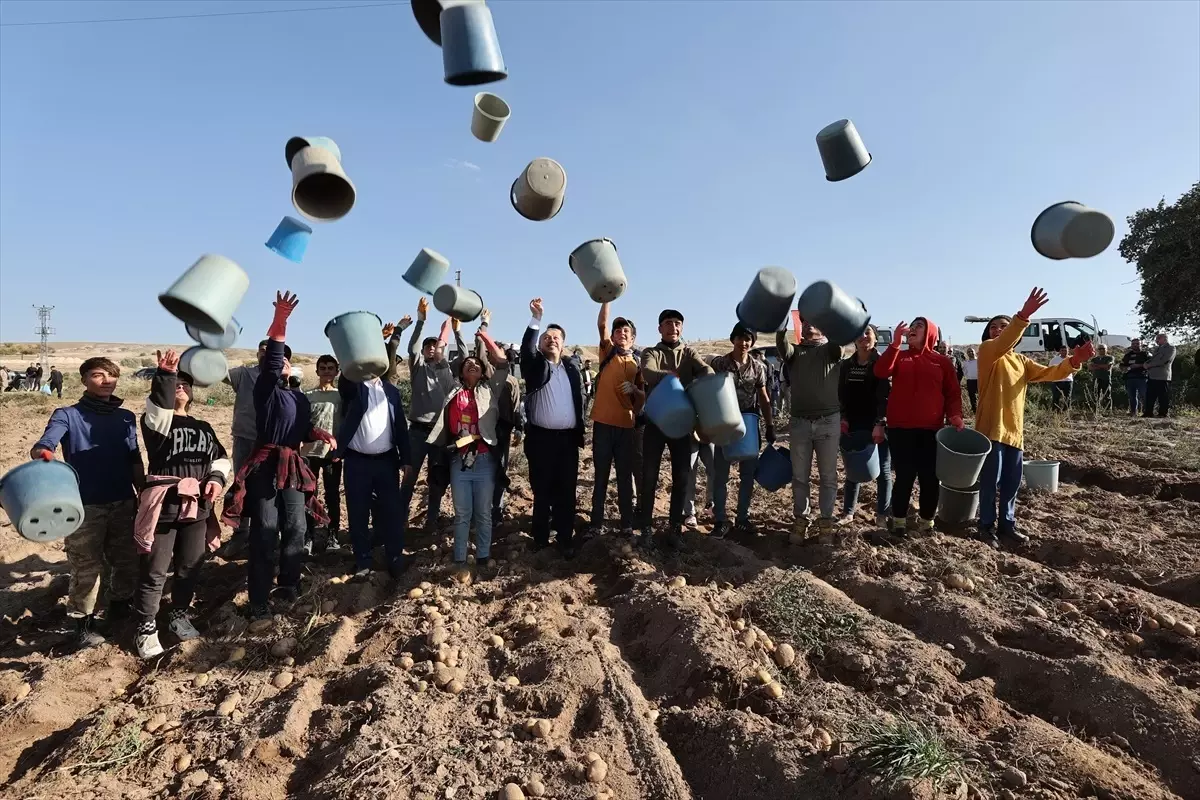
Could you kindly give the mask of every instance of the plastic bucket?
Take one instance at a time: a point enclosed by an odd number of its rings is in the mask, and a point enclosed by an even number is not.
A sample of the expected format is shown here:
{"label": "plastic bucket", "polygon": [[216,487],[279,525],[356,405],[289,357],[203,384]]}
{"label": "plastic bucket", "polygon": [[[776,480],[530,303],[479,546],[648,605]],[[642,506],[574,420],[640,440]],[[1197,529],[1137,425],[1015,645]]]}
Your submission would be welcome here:
{"label": "plastic bucket", "polygon": [[614,243],[605,237],[584,242],[571,253],[568,260],[569,266],[583,285],[589,296],[594,302],[601,303],[610,302],[620,297],[627,287],[627,280]]}
{"label": "plastic bucket", "polygon": [[965,428],[960,431],[952,427],[944,427],[936,435],[938,444],[936,460],[936,470],[938,479],[943,485],[961,490],[965,490],[977,484],[986,458],[992,447],[991,441],[984,435],[970,428]]}
{"label": "plastic bucket", "polygon": [[341,373],[351,380],[357,382],[381,376],[387,372],[389,366],[386,345],[381,333],[382,323],[377,315],[366,311],[346,312],[330,320],[323,331],[330,341],[341,368]]}
{"label": "plastic bucket", "polygon": [[444,284],[435,291],[433,296],[435,307],[441,312],[461,322],[469,322],[479,318],[484,308],[484,303],[480,294],[472,290],[449,284]]}
{"label": "plastic bucket", "polygon": [[249,286],[249,276],[238,264],[220,255],[205,254],[197,261],[164,292],[158,298],[164,308],[183,323],[205,333],[223,335]]}
{"label": "plastic bucket", "polygon": [[738,440],[722,447],[722,455],[728,462],[739,462],[753,459],[758,457],[760,444],[759,431],[760,419],[759,415],[751,412],[742,412],[742,418],[746,433]]}
{"label": "plastic bucket", "polygon": [[437,252],[424,247],[401,278],[407,283],[423,293],[432,296],[439,286],[443,284],[450,266],[448,260]]}
{"label": "plastic bucket", "polygon": [[540,157],[530,162],[514,182],[510,190],[510,201],[515,210],[525,218],[534,221],[546,221],[557,215],[561,209],[565,200],[566,175],[562,166],[551,158]]}
{"label": "plastic bucket", "polygon": [[291,161],[293,178],[292,201],[295,208],[305,218],[320,222],[337,220],[348,214],[354,205],[356,197],[355,187],[343,170],[339,159],[330,151],[320,147],[309,146],[300,150]]}
{"label": "plastic bucket", "polygon": [[31,541],[47,542],[63,538],[75,532],[84,521],[84,507],[80,498],[77,474],[71,466],[58,460],[48,462],[38,459],[17,466],[0,478],[0,503],[19,533]]}
{"label": "plastic bucket", "polygon": [[1042,211],[1035,220],[1031,228],[1031,239],[1036,252],[1047,258],[1057,260],[1072,258],[1088,258],[1100,254],[1110,245],[1115,235],[1115,227],[1112,219],[1102,212],[1073,201],[1068,201],[1053,205]]}
{"label": "plastic bucket", "polygon": [[833,182],[844,180],[859,173],[869,164],[872,159],[854,125],[849,119],[841,119],[827,126],[818,133],[816,139],[820,156],[825,170],[827,180]]}
{"label": "plastic bucket", "polygon": [[797,292],[797,283],[793,274],[787,270],[779,267],[766,267],[759,270],[741,301],[736,308],[736,314],[739,321],[749,329],[760,332],[776,332],[785,326]]}
{"label": "plastic bucket", "polygon": [[285,215],[264,246],[286,259],[295,263],[301,263],[307,248],[312,231],[311,227],[304,223],[289,216]]}
{"label": "plastic bucket", "polygon": [[179,370],[192,376],[194,386],[205,387],[217,384],[224,380],[228,373],[228,363],[222,351],[201,346],[195,346],[184,351],[181,355],[179,361]]}
{"label": "plastic bucket", "polygon": [[322,136],[309,136],[307,137],[292,137],[285,145],[285,155],[289,170],[291,169],[294,157],[303,149],[310,146],[322,148],[330,152],[340,164],[342,157],[340,149],[336,143],[330,138]]}
{"label": "plastic bucket", "polygon": [[770,446],[763,450],[759,457],[755,472],[755,479],[759,485],[768,491],[775,492],[789,485],[792,479],[792,466],[790,452],[787,448],[776,446]]}
{"label": "plastic bucket", "polygon": [[478,140],[489,143],[496,142],[504,126],[511,114],[511,109],[507,102],[495,94],[484,92],[475,94],[471,124],[471,132]]}
{"label": "plastic bucket", "polygon": [[646,401],[645,410],[648,419],[670,439],[680,439],[688,436],[694,431],[696,420],[696,412],[688,393],[676,376],[667,376],[652,390]]}
{"label": "plastic bucket", "polygon": [[242,327],[234,317],[226,327],[225,331],[220,335],[209,334],[190,325],[184,327],[189,337],[206,348],[220,350],[228,349],[234,345],[242,331]]}
{"label": "plastic bucket", "polygon": [[868,441],[865,446],[860,446],[862,442],[849,440],[844,436],[842,446],[842,455],[847,481],[860,484],[872,482],[879,477],[880,469],[878,448],[874,441]]}
{"label": "plastic bucket", "polygon": [[478,85],[502,80],[507,77],[507,73],[490,9],[483,3],[470,3],[444,7],[440,15],[440,34],[443,56],[444,78],[446,83],[457,86]]}
{"label": "plastic bucket", "polygon": [[806,321],[820,330],[831,343],[843,346],[853,343],[866,329],[871,317],[862,301],[849,295],[830,281],[821,280],[813,283],[805,289],[797,303],[799,314]]}
{"label": "plastic bucket", "polygon": [[953,525],[963,525],[977,518],[979,507],[979,484],[963,489],[951,487],[943,483],[939,490],[939,502],[936,517],[945,523]]}
{"label": "plastic bucket", "polygon": [[1023,473],[1026,485],[1029,489],[1042,490],[1057,494],[1059,487],[1059,480],[1060,462],[1052,460],[1031,460],[1023,463]]}
{"label": "plastic bucket", "polygon": [[697,427],[712,444],[722,447],[736,442],[744,436],[746,430],[738,402],[733,378],[730,373],[723,372],[705,376],[694,381],[687,390],[696,411]]}

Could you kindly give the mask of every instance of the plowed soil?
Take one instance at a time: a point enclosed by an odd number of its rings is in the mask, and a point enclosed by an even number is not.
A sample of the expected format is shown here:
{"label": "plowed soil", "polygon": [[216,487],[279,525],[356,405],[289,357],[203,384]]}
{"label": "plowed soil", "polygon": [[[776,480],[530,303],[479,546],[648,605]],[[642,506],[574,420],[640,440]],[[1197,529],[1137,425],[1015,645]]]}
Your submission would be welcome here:
{"label": "plowed soil", "polygon": [[[1021,492],[1020,511],[1030,544],[998,553],[954,530],[884,542],[872,526],[873,489],[864,486],[857,518],[833,544],[789,543],[790,496],[757,490],[752,513],[761,536],[716,540],[693,530],[680,553],[645,551],[612,534],[588,540],[571,563],[552,550],[533,554],[527,531],[531,499],[520,458],[513,500],[496,538],[497,566],[458,583],[449,570],[449,531],[408,540],[415,562],[399,583],[347,581],[345,561],[315,560],[306,566],[305,595],[263,631],[247,630],[244,562],[208,561],[195,611],[202,639],[169,650],[146,664],[131,655],[132,631],[90,651],[70,653],[64,603],[68,575],[62,546],[28,543],[0,516],[0,783],[4,796],[27,798],[494,798],[810,798],[1200,798],[1200,481],[1197,466],[1172,453],[1195,452],[1200,426],[1182,419],[1152,423],[1078,420],[1031,433],[1028,457],[1061,457],[1063,485],[1056,495]],[[929,726],[963,762],[944,780],[885,780],[857,747],[876,720],[909,720]],[[0,404],[0,470],[19,464],[41,430],[52,401],[38,398]],[[228,432],[230,409],[201,406],[198,414]],[[579,490],[583,510],[591,493],[591,462],[585,451]]]}

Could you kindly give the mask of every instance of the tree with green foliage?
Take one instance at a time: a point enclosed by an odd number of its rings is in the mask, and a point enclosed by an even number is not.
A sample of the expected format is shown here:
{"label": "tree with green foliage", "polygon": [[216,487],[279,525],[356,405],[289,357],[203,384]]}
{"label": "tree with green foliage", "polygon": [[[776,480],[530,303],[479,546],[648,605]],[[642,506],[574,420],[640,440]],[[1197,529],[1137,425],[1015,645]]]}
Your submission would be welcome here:
{"label": "tree with green foliage", "polygon": [[1142,280],[1138,311],[1142,318],[1144,331],[1167,330],[1181,333],[1190,338],[1200,337],[1200,182],[1197,182],[1174,203],[1168,206],[1162,198],[1156,207],[1142,209],[1127,218],[1129,233],[1120,241],[1119,252],[1126,261],[1135,265]]}

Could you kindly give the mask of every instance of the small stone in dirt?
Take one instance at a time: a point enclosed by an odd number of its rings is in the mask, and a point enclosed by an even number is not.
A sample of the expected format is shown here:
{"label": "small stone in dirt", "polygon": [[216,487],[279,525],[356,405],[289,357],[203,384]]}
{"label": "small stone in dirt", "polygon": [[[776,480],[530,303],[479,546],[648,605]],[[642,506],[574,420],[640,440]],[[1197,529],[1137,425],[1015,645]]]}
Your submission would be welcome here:
{"label": "small stone in dirt", "polygon": [[209,677],[208,673],[198,673],[193,680],[193,686],[196,688],[203,688],[209,681]]}
{"label": "small stone in dirt", "polygon": [[409,599],[417,599],[421,598],[424,594],[424,590],[419,587],[415,587],[409,591],[407,595]]}
{"label": "small stone in dirt", "polygon": [[1024,787],[1028,781],[1026,774],[1022,771],[1013,766],[1009,766],[1003,772],[1001,776],[1002,782],[1007,786],[1014,789]]}
{"label": "small stone in dirt", "polygon": [[501,648],[504,646],[504,639],[498,635],[493,634],[488,637],[488,642],[491,646]]}
{"label": "small stone in dirt", "polygon": [[541,797],[545,795],[546,791],[545,787],[541,780],[532,777],[525,785],[525,793],[530,797]]}
{"label": "small stone in dirt", "polygon": [[686,586],[686,578],[683,576],[674,576],[669,583],[669,587],[673,589],[679,589]]}
{"label": "small stone in dirt", "polygon": [[272,679],[272,685],[279,690],[283,690],[289,687],[292,683],[294,679],[293,673],[285,671],[281,671]]}
{"label": "small stone in dirt", "polygon": [[283,658],[289,656],[299,642],[295,637],[285,637],[276,641],[271,647],[270,651],[273,656],[277,658]]}
{"label": "small stone in dirt", "polygon": [[236,646],[229,654],[226,660],[230,663],[235,663],[240,661],[246,657],[246,649],[241,646]]}
{"label": "small stone in dirt", "polygon": [[500,800],[525,800],[525,794],[519,785],[512,783],[508,783],[503,788],[500,794]]}
{"label": "small stone in dirt", "polygon": [[796,657],[794,649],[790,644],[782,643],[776,649],[774,653],[774,660],[779,667],[786,669],[790,667],[795,663]]}
{"label": "small stone in dirt", "polygon": [[184,753],[176,758],[174,765],[175,771],[181,773],[186,771],[190,766],[193,760],[191,755],[187,753]]}
{"label": "small stone in dirt", "polygon": [[167,721],[166,713],[160,713],[153,714],[145,725],[145,730],[149,733],[153,733],[157,731],[165,725]]}
{"label": "small stone in dirt", "polygon": [[872,661],[870,657],[863,653],[854,653],[847,656],[843,661],[845,668],[851,671],[860,673],[869,671],[872,666]]}
{"label": "small stone in dirt", "polygon": [[1173,627],[1174,632],[1182,636],[1189,637],[1196,637],[1196,630],[1195,626],[1182,620],[1177,620]]}

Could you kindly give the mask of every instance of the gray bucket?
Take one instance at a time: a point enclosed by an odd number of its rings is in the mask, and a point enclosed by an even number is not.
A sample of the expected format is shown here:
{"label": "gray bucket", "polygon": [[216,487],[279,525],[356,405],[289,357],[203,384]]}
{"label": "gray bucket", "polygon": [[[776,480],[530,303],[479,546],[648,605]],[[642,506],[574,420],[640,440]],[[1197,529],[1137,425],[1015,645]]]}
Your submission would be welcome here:
{"label": "gray bucket", "polygon": [[1023,473],[1026,485],[1029,489],[1047,491],[1051,493],[1057,493],[1059,488],[1059,482],[1060,462],[1053,460],[1032,460],[1023,463]]}
{"label": "gray bucket", "polygon": [[627,287],[626,277],[614,243],[606,238],[591,240],[580,245],[569,256],[569,266],[576,275],[593,301],[599,303],[610,302],[620,297]]}
{"label": "gray bucket", "polygon": [[292,162],[295,156],[304,148],[309,146],[322,148],[331,152],[336,160],[340,163],[342,158],[340,149],[333,139],[322,136],[311,136],[307,137],[291,137],[285,145],[285,157],[290,171],[292,167]]}
{"label": "gray bucket", "polygon": [[823,128],[815,137],[828,181],[835,182],[850,178],[862,171],[871,162],[872,157],[866,148],[853,123],[847,119],[842,119]]}
{"label": "gray bucket", "polygon": [[80,527],[85,518],[85,508],[80,497],[77,473],[74,468],[61,460],[43,461],[39,458],[16,466],[0,479],[0,507],[4,508],[12,524],[24,538],[38,542],[49,542],[71,535]]}
{"label": "gray bucket", "polygon": [[333,152],[321,147],[308,146],[303,148],[293,157],[292,164],[293,181],[292,202],[297,211],[307,218],[318,222],[333,221],[344,217],[353,207],[356,196],[355,187],[343,171],[340,160]]}
{"label": "gray bucket", "polygon": [[474,136],[481,141],[491,143],[497,140],[504,126],[511,114],[511,109],[507,102],[495,94],[484,92],[480,92],[475,95],[471,125],[471,131]]}
{"label": "gray bucket", "polygon": [[797,281],[791,272],[781,267],[766,267],[759,270],[736,310],[736,316],[741,323],[750,329],[759,332],[777,332],[786,326],[797,291]]}
{"label": "gray bucket", "polygon": [[209,334],[191,325],[184,326],[188,336],[207,349],[224,350],[233,346],[242,331],[242,326],[232,317],[224,332],[220,335]]}
{"label": "gray bucket", "polygon": [[355,311],[342,314],[329,321],[323,331],[331,343],[342,374],[352,381],[359,382],[384,375],[389,367],[386,344],[382,336],[382,324],[378,315],[365,311]]}
{"label": "gray bucket", "polygon": [[942,483],[939,490],[939,500],[937,512],[937,518],[944,523],[951,525],[964,525],[977,518],[979,507],[979,485],[977,484],[965,489],[954,488]]}
{"label": "gray bucket", "polygon": [[943,427],[936,435],[937,442],[936,471],[938,479],[943,485],[960,490],[965,490],[977,484],[985,461],[991,450],[992,444],[988,437],[968,427],[960,431],[952,427]]}
{"label": "gray bucket", "polygon": [[1057,260],[1072,258],[1090,258],[1102,252],[1111,244],[1115,234],[1114,222],[1106,214],[1073,201],[1054,204],[1041,212],[1035,220],[1031,229],[1031,239],[1036,252],[1047,258]]}
{"label": "gray bucket", "polygon": [[819,329],[831,343],[843,346],[853,343],[866,330],[871,318],[862,301],[849,295],[832,282],[821,280],[812,284],[802,293],[797,305],[801,317],[811,325]]}
{"label": "gray bucket", "polygon": [[191,325],[198,331],[219,336],[224,334],[250,283],[249,276],[241,267],[231,260],[219,255],[205,254],[157,298],[167,311],[187,325]]}
{"label": "gray bucket", "polygon": [[224,380],[228,373],[228,364],[224,354],[221,350],[208,348],[203,346],[194,346],[184,351],[181,355],[179,361],[179,371],[184,372],[192,377],[194,385],[198,387],[208,387],[219,383]]}
{"label": "gray bucket", "polygon": [[688,394],[696,410],[698,430],[713,444],[722,447],[738,442],[746,433],[745,423],[739,408],[735,386],[731,373],[718,373],[698,378],[687,388]]}
{"label": "gray bucket", "polygon": [[432,296],[439,286],[443,284],[450,266],[448,260],[437,252],[424,247],[401,278],[407,283],[423,293]]}
{"label": "gray bucket", "polygon": [[535,221],[546,221],[557,215],[561,209],[565,199],[566,176],[565,171],[557,161],[543,157],[532,160],[514,182],[510,190],[510,201],[516,211],[526,218]]}
{"label": "gray bucket", "polygon": [[437,289],[433,296],[434,305],[441,312],[461,322],[469,322],[478,318],[484,309],[484,305],[481,295],[473,290],[449,284],[444,284]]}

